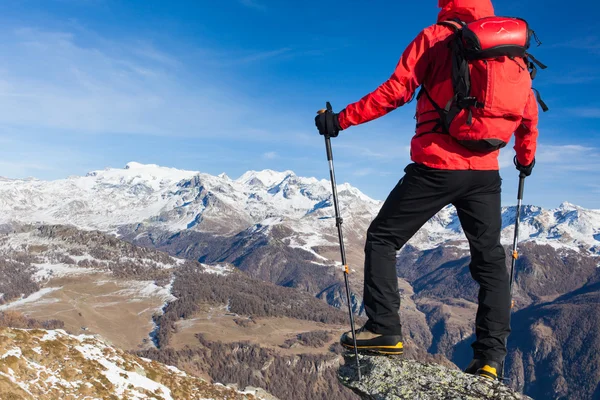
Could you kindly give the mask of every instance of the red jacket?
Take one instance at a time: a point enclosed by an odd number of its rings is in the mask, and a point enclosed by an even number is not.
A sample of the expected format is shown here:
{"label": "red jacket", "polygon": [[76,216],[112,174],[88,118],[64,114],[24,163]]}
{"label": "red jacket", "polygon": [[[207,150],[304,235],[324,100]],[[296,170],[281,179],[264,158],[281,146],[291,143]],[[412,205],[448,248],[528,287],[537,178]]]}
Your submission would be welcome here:
{"label": "red jacket", "polygon": [[[438,104],[445,104],[453,92],[451,80],[451,54],[445,42],[449,41],[452,32],[448,27],[433,25],[422,31],[405,50],[392,77],[374,91],[357,102],[349,105],[339,114],[339,122],[342,129],[367,122],[380,117],[410,101],[419,85],[424,85]],[[419,135],[419,127],[411,142],[411,157],[413,161],[430,167],[451,170],[499,170],[498,159],[499,151],[484,154],[472,152],[456,142],[451,136],[444,134],[431,134]],[[473,130],[478,126],[482,129],[500,131],[505,135],[515,133],[515,148],[518,160],[523,165],[528,165],[534,160],[537,138],[538,108],[535,95],[531,91],[521,118],[513,119],[480,117],[479,124],[473,124]],[[439,0],[440,12],[437,21],[443,21],[456,18],[469,22],[488,16],[494,16],[494,10],[490,0]],[[421,96],[417,103],[417,121],[422,113],[430,113],[433,107],[426,96]],[[445,93],[446,99],[440,99],[440,95]]]}

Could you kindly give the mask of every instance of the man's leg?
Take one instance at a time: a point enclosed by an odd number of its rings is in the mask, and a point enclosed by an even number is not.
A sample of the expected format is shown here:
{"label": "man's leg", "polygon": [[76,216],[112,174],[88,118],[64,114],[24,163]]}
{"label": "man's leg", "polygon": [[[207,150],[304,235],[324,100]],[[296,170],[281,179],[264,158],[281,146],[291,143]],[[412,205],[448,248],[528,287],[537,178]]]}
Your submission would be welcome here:
{"label": "man's leg", "polygon": [[391,192],[377,216],[368,228],[365,251],[364,290],[364,303],[366,313],[369,319],[365,327],[369,331],[383,335],[401,335],[401,326],[399,312],[400,303],[396,267],[396,253],[418,230],[426,222],[441,209],[452,201],[452,191],[447,182],[452,172],[436,170],[411,163],[405,170],[406,175]]}
{"label": "man's leg", "polygon": [[476,340],[473,346],[475,359],[490,361],[501,363],[506,355],[506,340],[510,332],[510,283],[505,261],[505,250],[500,243],[501,223],[501,180],[498,171],[472,171],[474,184],[470,192],[459,200],[454,202],[462,226],[469,241],[471,253],[471,260],[470,269],[472,276],[480,285],[478,300],[479,304],[476,316]]}

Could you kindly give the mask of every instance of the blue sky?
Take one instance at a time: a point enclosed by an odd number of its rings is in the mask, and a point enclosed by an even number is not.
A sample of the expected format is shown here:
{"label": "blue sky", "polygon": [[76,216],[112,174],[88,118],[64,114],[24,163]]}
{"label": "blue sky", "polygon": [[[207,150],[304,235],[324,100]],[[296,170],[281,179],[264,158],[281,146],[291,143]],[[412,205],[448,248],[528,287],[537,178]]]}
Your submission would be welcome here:
{"label": "blue sky", "polygon": [[[337,111],[371,91],[390,76],[406,44],[424,27],[435,22],[437,1],[325,1],[224,0],[214,1],[21,0],[0,2],[0,176],[57,179],[107,167],[122,167],[131,160],[236,177],[251,169],[293,170],[300,176],[328,177],[323,141],[314,128],[313,114],[329,99]],[[500,0],[494,2],[497,14],[526,17],[544,44],[532,52],[550,67],[535,82],[552,110],[541,117],[538,164],[527,184],[525,202],[554,208],[564,200],[590,208],[600,208],[600,36],[596,28],[600,5],[594,1],[573,2],[578,8],[567,9],[562,1]],[[338,182],[349,182],[376,199],[383,199],[403,174],[413,129],[414,102],[374,122],[345,131],[333,142]],[[501,157],[505,204],[514,204],[517,175],[511,163],[512,149],[505,149]]]}

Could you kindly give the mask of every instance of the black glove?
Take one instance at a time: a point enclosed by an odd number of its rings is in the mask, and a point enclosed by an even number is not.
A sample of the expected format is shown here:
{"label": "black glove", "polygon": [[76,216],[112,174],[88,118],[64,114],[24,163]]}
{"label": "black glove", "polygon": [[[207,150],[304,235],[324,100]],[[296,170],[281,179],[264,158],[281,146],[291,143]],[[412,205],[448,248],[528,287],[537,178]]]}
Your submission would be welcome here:
{"label": "black glove", "polygon": [[337,137],[340,131],[342,130],[339,124],[338,117],[339,114],[328,111],[324,111],[315,117],[315,124],[318,129],[320,134],[331,137]]}
{"label": "black glove", "polygon": [[534,159],[530,165],[526,166],[521,165],[518,161],[516,155],[514,158],[514,163],[516,167],[516,168],[522,175],[522,176],[526,177],[530,176],[534,167],[536,163],[535,158]]}

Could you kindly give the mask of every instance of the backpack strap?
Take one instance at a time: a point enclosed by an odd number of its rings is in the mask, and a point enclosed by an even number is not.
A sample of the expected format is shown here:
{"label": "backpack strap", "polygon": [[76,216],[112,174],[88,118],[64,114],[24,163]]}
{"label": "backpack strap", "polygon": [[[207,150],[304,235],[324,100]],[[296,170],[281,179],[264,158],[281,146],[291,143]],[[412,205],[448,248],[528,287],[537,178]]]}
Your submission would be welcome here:
{"label": "backpack strap", "polygon": [[534,88],[532,88],[536,96],[537,101],[541,107],[543,112],[547,112],[549,109],[547,105],[542,99],[540,94],[538,90]]}
{"label": "backpack strap", "polygon": [[472,107],[483,108],[484,104],[478,101],[476,97],[470,96],[471,84],[471,78],[470,74],[469,63],[465,56],[465,50],[462,41],[461,32],[459,31],[456,38],[450,42],[450,47],[452,54],[452,68],[451,77],[454,90],[454,95],[447,103],[445,109],[446,119],[445,128],[449,130],[450,124],[459,113],[464,109],[468,109],[467,125],[471,125],[472,121]]}
{"label": "backpack strap", "polygon": [[436,118],[424,121],[417,124],[417,128],[423,125],[431,123],[436,123],[430,131],[421,134],[418,136],[428,133],[436,133],[449,134],[449,129],[445,126],[446,116],[446,111],[435,102],[428,92],[424,85],[422,85],[417,97],[420,98],[424,93],[434,108],[436,113],[438,114],[438,118]]}
{"label": "backpack strap", "polygon": [[538,60],[531,54],[528,52],[524,53],[526,54],[527,58],[532,59],[530,60],[542,69],[546,69],[547,67],[546,65],[542,63]]}
{"label": "backpack strap", "polygon": [[[526,64],[530,72],[531,79],[534,80],[537,74],[537,69],[536,64],[540,69],[545,69],[548,67],[534,57],[534,56],[527,52],[525,59]],[[547,112],[549,109],[545,102],[542,99],[540,94],[538,90],[534,88],[532,88],[535,93],[537,101],[542,108],[543,112]],[[537,38],[535,39],[539,42]]]}
{"label": "backpack strap", "polygon": [[[441,21],[437,25],[445,26],[453,31],[455,37],[450,40],[449,45],[452,55],[452,68],[451,75],[453,90],[454,94],[444,107],[437,104],[430,95],[423,85],[418,97],[425,94],[439,116],[438,120],[425,121],[421,124],[437,122],[431,132],[449,134],[450,130],[450,125],[456,116],[464,109],[468,109],[468,114],[466,124],[472,125],[472,108],[483,108],[484,104],[480,102],[474,97],[470,96],[471,83],[469,65],[468,61],[464,55],[465,53],[462,43],[462,29],[467,24],[457,19],[455,20]],[[437,131],[441,128],[442,132]]]}
{"label": "backpack strap", "polygon": [[438,25],[444,26],[450,28],[452,31],[457,32],[461,30],[467,24],[458,19],[453,19],[451,20],[442,21],[438,22]]}

